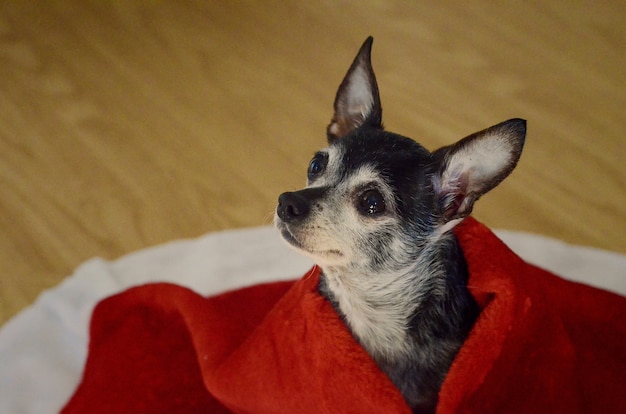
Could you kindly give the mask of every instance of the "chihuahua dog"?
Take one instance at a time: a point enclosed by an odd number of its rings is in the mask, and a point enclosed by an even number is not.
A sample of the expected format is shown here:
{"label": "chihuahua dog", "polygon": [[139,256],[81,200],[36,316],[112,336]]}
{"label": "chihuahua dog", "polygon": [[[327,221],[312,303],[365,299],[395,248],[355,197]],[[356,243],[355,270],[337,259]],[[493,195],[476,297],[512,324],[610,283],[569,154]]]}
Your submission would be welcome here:
{"label": "chihuahua dog", "polygon": [[526,123],[521,119],[511,119],[471,135],[452,145],[430,152],[413,140],[384,130],[378,87],[371,64],[371,48],[373,40],[370,36],[364,43],[338,89],[334,104],[334,115],[327,129],[328,147],[316,153],[308,167],[307,188],[280,195],[274,223],[288,244],[315,260],[322,270],[319,292],[330,301],[357,341],[370,355],[400,391],[414,412],[433,412],[436,408],[439,390],[455,356],[470,331],[479,311],[467,288],[468,270],[452,229],[470,214],[475,201],[509,175],[519,160],[525,139]]}

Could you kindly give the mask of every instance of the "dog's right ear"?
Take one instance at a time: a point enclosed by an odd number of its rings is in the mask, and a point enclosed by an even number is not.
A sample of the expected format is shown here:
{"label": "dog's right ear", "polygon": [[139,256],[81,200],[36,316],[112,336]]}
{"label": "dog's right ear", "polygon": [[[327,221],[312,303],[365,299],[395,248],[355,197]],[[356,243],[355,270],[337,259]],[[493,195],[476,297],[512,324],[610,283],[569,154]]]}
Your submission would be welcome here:
{"label": "dog's right ear", "polygon": [[364,125],[376,128],[382,128],[382,111],[377,83],[371,64],[371,50],[373,39],[371,36],[365,40],[351,66],[338,89],[334,103],[334,115],[326,130],[329,143],[346,135]]}

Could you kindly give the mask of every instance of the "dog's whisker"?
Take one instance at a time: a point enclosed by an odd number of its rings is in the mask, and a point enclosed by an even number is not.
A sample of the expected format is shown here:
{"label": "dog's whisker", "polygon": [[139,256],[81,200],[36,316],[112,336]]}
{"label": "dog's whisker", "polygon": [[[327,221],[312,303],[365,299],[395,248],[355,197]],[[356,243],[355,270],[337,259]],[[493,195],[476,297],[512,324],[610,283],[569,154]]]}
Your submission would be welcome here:
{"label": "dog's whisker", "polygon": [[272,209],[272,211],[267,213],[266,214],[263,219],[263,223],[264,225],[268,225],[272,224],[274,220],[275,213]]}

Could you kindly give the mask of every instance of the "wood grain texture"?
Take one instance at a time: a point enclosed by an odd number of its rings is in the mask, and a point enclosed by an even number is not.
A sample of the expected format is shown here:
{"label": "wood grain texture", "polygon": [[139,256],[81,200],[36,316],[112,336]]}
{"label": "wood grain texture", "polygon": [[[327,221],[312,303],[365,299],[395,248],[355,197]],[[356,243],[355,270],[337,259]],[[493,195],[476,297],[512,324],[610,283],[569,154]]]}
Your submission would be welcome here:
{"label": "wood grain texture", "polygon": [[303,186],[309,156],[323,145],[335,91],[363,39],[370,34],[375,37],[373,56],[388,130],[415,138],[431,150],[510,117],[527,118],[529,130],[523,158],[513,175],[478,203],[474,215],[490,226],[539,233],[574,243],[625,252],[626,175],[624,166],[626,122],[626,2],[514,1],[499,5],[489,1],[460,2],[339,2],[67,1],[0,2],[0,324],[33,301],[42,290],[58,283],[80,263],[94,256],[112,259],[132,251],[174,239],[191,237],[222,229],[270,224],[278,194]]}

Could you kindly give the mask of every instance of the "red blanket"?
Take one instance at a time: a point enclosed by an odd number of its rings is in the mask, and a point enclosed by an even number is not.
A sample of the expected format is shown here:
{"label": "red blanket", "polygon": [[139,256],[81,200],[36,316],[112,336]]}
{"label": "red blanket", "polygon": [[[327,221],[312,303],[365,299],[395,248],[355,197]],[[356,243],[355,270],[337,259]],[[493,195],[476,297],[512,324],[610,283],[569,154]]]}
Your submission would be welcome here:
{"label": "red blanket", "polygon": [[[137,287],[102,301],[93,312],[89,353],[82,382],[62,413],[406,413],[410,411],[393,385],[353,339],[332,308],[316,291],[320,270],[314,267],[301,280],[260,285],[204,299],[188,289],[168,284],[156,284]],[[469,218],[455,230],[469,265],[469,286],[483,311],[453,364],[441,390],[438,413],[599,413],[626,412],[626,299],[604,291],[566,281],[522,261],[485,227]]]}

